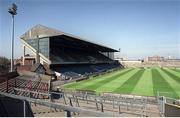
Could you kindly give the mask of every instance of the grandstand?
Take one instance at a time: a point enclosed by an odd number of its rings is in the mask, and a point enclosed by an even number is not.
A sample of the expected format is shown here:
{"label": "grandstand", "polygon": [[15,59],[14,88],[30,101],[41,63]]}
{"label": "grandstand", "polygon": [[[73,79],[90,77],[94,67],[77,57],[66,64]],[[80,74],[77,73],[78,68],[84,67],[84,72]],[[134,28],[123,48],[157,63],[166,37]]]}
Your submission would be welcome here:
{"label": "grandstand", "polygon": [[117,50],[108,47],[95,43],[88,41],[79,37],[50,28],[41,25],[37,25],[21,36],[22,42],[25,46],[24,51],[24,56],[25,54],[25,49],[26,47],[32,51],[36,57],[36,62],[40,61],[40,63],[44,64],[48,64],[49,67],[53,70],[60,73],[69,76],[73,76],[74,74],[77,78],[78,73],[80,75],[86,75],[103,72],[114,68],[121,67],[122,67],[118,62],[114,61],[114,52],[117,52]]}
{"label": "grandstand", "polygon": [[[127,116],[132,117],[136,116],[139,117],[175,116],[179,116],[179,95],[178,91],[179,85],[179,69],[174,68],[170,69],[163,68],[161,67],[159,62],[157,63],[161,68],[149,68],[149,62],[146,66],[142,66],[144,63],[140,61],[123,61],[127,63],[122,63],[127,67],[132,66],[136,68],[128,68],[120,69],[124,67],[117,61],[114,61],[113,53],[118,51],[108,47],[88,41],[78,37],[59,31],[41,25],[37,25],[20,37],[24,46],[24,51],[23,64],[27,63],[26,59],[31,58],[30,64],[34,64],[32,68],[30,70],[33,72],[27,71],[18,71],[18,73],[8,73],[8,75],[0,75],[0,77],[4,78],[0,83],[0,98],[1,96],[0,102],[2,113],[0,111],[0,116],[7,116],[10,114],[14,115],[15,111],[11,112],[11,106],[10,102],[17,101],[14,105],[21,114],[16,115],[19,116],[57,116],[61,116],[66,115],[67,117],[74,116],[76,117],[81,116],[114,116],[118,117]],[[26,48],[30,49],[36,56],[32,58],[26,56],[25,49]],[[176,65],[180,63],[175,60],[172,64]],[[6,106],[2,103],[7,99]],[[60,77],[56,79],[54,73]],[[163,61],[162,63],[163,67],[166,67]],[[35,58],[36,64],[33,63]],[[51,68],[55,72],[50,71]],[[164,94],[168,94],[166,98]],[[94,75],[90,77],[89,75]]]}

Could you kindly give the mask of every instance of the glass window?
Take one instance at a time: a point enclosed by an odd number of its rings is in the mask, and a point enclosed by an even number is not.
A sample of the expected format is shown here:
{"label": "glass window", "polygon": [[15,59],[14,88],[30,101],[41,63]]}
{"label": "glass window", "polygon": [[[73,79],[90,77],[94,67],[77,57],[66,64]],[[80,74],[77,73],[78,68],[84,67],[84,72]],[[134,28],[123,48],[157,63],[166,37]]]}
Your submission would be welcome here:
{"label": "glass window", "polygon": [[[42,38],[40,39],[39,40],[39,52],[49,59],[49,38]],[[36,39],[27,39],[29,40],[24,40],[36,50],[38,49],[38,40]]]}
{"label": "glass window", "polygon": [[39,52],[43,54],[45,57],[49,58],[49,38],[43,38],[39,40]]}

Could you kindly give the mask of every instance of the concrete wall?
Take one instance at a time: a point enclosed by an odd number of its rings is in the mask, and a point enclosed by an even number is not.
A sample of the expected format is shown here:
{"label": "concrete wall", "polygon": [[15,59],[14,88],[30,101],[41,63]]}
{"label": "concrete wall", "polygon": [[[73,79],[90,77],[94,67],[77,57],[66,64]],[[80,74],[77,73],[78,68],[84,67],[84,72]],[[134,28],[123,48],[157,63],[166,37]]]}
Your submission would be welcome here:
{"label": "concrete wall", "polygon": [[[6,97],[0,95],[0,117],[23,117],[24,115],[24,102],[21,100],[12,98]],[[27,102],[25,102],[26,106],[25,107],[25,113],[26,111],[25,115],[28,117],[32,117],[34,116],[29,103]]]}
{"label": "concrete wall", "polygon": [[165,107],[165,116],[168,117],[180,117],[180,106],[168,104],[166,102]]}
{"label": "concrete wall", "polygon": [[126,67],[141,67],[142,66],[142,62],[137,60],[124,60],[119,62]]}

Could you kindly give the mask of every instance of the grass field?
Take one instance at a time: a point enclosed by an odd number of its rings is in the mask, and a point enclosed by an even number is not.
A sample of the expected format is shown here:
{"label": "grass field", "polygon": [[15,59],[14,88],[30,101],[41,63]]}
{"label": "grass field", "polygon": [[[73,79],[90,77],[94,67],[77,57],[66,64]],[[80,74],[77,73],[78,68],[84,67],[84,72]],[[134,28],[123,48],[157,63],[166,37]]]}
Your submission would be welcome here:
{"label": "grass field", "polygon": [[180,70],[176,69],[169,69],[155,68],[147,69],[131,68],[127,68],[121,70],[91,78],[92,79],[85,80],[78,82],[71,83],[64,85],[65,88],[72,89],[73,89],[94,90],[99,93],[100,92],[111,92],[116,93],[131,94],[149,96],[153,96],[157,95],[157,91],[166,96],[178,98],[180,97]]}

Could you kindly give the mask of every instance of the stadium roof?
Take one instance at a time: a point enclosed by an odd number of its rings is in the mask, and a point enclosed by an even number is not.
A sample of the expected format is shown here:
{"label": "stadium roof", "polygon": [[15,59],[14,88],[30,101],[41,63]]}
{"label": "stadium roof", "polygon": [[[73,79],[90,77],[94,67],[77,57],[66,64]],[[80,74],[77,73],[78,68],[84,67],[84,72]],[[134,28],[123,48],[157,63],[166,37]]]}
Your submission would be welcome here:
{"label": "stadium roof", "polygon": [[95,43],[80,37],[72,35],[72,34],[67,33],[51,28],[41,25],[37,25],[35,26],[21,36],[20,38],[24,40],[33,39],[37,39],[38,37],[41,38],[47,37],[62,36],[66,36],[70,37],[75,41],[77,40],[88,43],[92,45],[94,45],[107,50],[113,52],[119,52],[116,50],[103,45]]}

